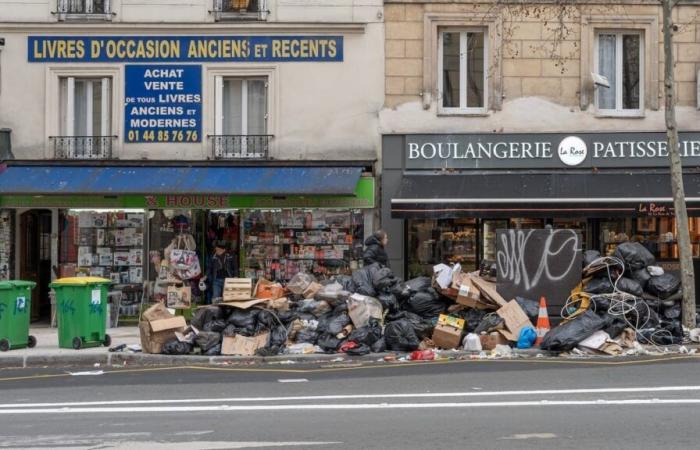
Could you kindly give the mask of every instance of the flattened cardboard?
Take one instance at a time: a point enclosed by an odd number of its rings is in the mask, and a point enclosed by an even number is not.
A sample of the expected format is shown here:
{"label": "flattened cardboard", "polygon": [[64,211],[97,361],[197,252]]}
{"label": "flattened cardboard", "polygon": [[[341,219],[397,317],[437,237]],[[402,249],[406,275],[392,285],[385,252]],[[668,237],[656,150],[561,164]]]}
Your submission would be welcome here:
{"label": "flattened cardboard", "polygon": [[246,337],[239,335],[231,337],[226,335],[223,339],[221,353],[223,355],[254,356],[257,350],[266,346],[269,339],[269,332],[267,332],[254,337]]}
{"label": "flattened cardboard", "polygon": [[264,303],[269,301],[269,299],[254,299],[246,301],[236,301],[219,303],[219,305],[228,306],[237,308],[242,309],[247,309],[258,304]]}
{"label": "flattened cardboard", "polygon": [[155,304],[143,312],[142,316],[145,320],[149,322],[157,320],[169,319],[175,316],[170,313],[164,304],[159,302]]}
{"label": "flattened cardboard", "polygon": [[518,341],[522,329],[528,326],[532,327],[532,323],[519,305],[515,300],[512,300],[495,312],[504,320],[506,329],[500,332],[510,341]]}
{"label": "flattened cardboard", "polygon": [[149,322],[152,331],[156,333],[161,331],[168,330],[175,330],[179,331],[181,328],[185,328],[187,326],[185,318],[181,316],[171,317],[173,318],[157,320]]}
{"label": "flattened cardboard", "polygon": [[461,341],[462,330],[456,328],[448,325],[438,325],[434,329],[432,337],[433,344],[438,347],[444,349],[454,349],[460,345]]}
{"label": "flattened cardboard", "polygon": [[496,283],[490,282],[476,276],[471,278],[473,283],[481,293],[485,297],[489,300],[499,305],[499,306],[503,306],[507,303],[503,297],[497,292],[496,287]]}

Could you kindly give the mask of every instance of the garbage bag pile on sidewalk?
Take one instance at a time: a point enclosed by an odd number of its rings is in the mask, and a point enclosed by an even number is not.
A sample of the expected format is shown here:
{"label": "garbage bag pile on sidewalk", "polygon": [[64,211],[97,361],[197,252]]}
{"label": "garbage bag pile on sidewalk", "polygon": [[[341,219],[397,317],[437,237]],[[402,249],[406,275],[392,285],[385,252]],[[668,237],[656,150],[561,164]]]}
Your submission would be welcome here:
{"label": "garbage bag pile on sidewalk", "polygon": [[[223,303],[198,308],[188,325],[182,317],[175,317],[162,305],[156,305],[144,313],[140,328],[144,352],[178,354],[266,356],[282,354],[341,353],[360,355],[383,351],[412,352],[410,359],[433,359],[435,349],[463,349],[473,351],[491,351],[493,355],[511,355],[511,347],[531,348],[538,336],[536,328],[540,306],[536,301],[520,297],[507,301],[496,291],[496,270],[494,264],[483,264],[479,272],[463,273],[460,266],[436,265],[433,278],[421,277],[403,282],[384,266],[372,264],[345,275],[321,281],[306,273],[297,274],[287,285],[261,280],[253,287],[249,279],[226,279]],[[680,319],[680,281],[655,265],[654,257],[639,243],[619,244],[614,257],[602,257],[596,252],[585,252],[582,284],[573,292],[562,312],[563,321],[545,334],[540,346],[544,351],[565,352],[577,349],[606,354],[621,354],[625,348],[640,348],[638,343],[664,345],[681,342],[683,334]]]}

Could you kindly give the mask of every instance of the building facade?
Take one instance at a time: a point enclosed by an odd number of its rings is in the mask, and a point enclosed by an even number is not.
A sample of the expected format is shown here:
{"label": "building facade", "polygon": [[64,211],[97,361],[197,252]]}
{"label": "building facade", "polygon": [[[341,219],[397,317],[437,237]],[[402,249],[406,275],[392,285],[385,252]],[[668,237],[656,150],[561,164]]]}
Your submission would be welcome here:
{"label": "building facade", "polygon": [[[378,115],[383,103],[383,3],[378,0],[341,0],[330,2],[300,2],[293,0],[209,0],[152,2],[127,0],[50,0],[25,3],[0,0],[0,120],[3,167],[0,176],[0,273],[3,277],[38,280],[32,317],[48,317],[48,281],[58,276],[93,275],[111,278],[124,293],[124,305],[158,293],[157,279],[161,262],[173,241],[196,250],[204,273],[215,242],[223,241],[239,263],[239,274],[256,278],[288,279],[301,269],[325,274],[348,271],[359,262],[364,231],[373,228],[375,198],[374,165],[380,144]],[[133,315],[135,310],[123,307],[122,314]]]}
{"label": "building facade", "polygon": [[[659,3],[640,0],[609,2],[538,2],[386,0],[385,106],[379,117],[383,136],[381,197],[382,225],[391,235],[389,252],[394,269],[408,277],[429,273],[438,262],[458,262],[474,271],[482,259],[496,260],[496,229],[546,227],[577,229],[582,235],[584,248],[610,255],[621,240],[633,239],[643,243],[671,271],[678,267],[664,122],[662,13]],[[697,74],[700,67],[700,28],[697,23],[698,4],[680,1],[673,13],[677,27],[674,38],[677,109],[694,255],[700,259],[700,117],[697,100]]]}

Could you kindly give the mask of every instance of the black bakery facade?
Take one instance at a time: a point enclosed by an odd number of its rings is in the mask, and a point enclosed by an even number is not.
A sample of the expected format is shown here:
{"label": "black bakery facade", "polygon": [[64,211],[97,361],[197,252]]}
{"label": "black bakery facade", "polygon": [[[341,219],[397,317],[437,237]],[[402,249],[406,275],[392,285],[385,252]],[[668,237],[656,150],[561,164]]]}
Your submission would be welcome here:
{"label": "black bakery facade", "polygon": [[[646,246],[667,269],[676,270],[678,263],[678,250],[672,201],[668,152],[665,132],[610,132],[606,133],[455,134],[396,134],[383,136],[381,190],[382,226],[390,235],[389,252],[393,269],[407,277],[430,274],[434,264],[459,262],[469,270],[475,269],[481,259],[495,259],[496,230],[508,228],[542,228],[549,225],[556,229],[575,229],[581,231],[584,249],[597,249],[604,255],[613,253],[618,243],[634,239]],[[680,149],[684,170],[684,183],[696,272],[700,274],[700,132],[680,133]]]}

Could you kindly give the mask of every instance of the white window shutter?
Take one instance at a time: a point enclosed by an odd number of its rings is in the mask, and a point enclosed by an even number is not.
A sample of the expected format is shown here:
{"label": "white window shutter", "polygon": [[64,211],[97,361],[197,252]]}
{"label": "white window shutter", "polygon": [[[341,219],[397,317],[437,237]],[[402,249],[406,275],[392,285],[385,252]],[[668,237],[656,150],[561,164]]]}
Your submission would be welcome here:
{"label": "white window shutter", "polygon": [[66,136],[74,136],[75,132],[75,104],[74,106],[75,98],[75,77],[67,77],[66,114],[66,122],[65,126],[66,132]]}
{"label": "white window shutter", "polygon": [[110,104],[111,106],[110,97],[110,78],[106,77],[102,78],[101,85],[101,125],[100,136],[111,136],[110,127],[110,121],[111,115]]}
{"label": "white window shutter", "polygon": [[215,76],[215,126],[214,135],[223,135],[223,76]]}

